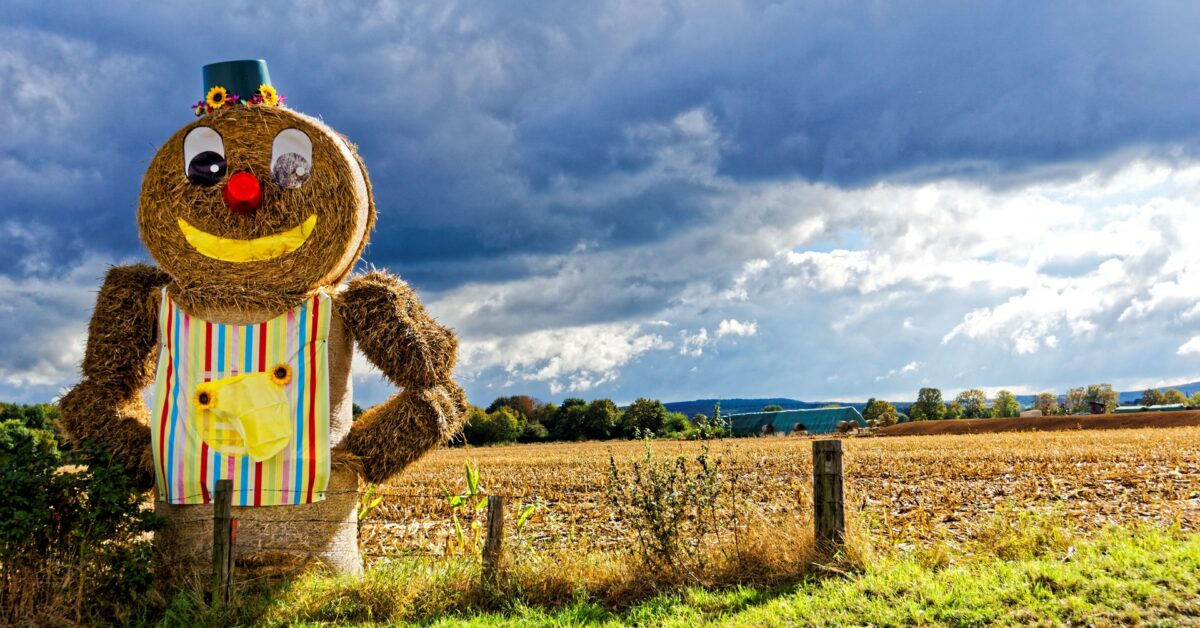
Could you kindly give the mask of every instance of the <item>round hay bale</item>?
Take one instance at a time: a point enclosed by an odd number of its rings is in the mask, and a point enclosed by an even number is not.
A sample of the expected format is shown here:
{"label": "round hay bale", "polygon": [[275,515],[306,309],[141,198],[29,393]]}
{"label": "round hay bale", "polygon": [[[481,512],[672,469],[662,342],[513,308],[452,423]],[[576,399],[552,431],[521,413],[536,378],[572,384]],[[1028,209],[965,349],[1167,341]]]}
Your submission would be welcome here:
{"label": "round hay bale", "polygon": [[[210,309],[283,312],[320,288],[336,285],[348,275],[365,246],[376,215],[366,172],[351,143],[318,120],[283,108],[237,107],[208,114],[176,132],[156,153],[145,176],[139,203],[138,221],[140,236],[153,258],[171,278],[170,296],[192,313]],[[233,212],[224,197],[224,184],[198,185],[189,179],[184,150],[185,138],[198,127],[209,127],[218,134],[224,153],[225,179],[246,171],[261,182],[261,204],[252,212]],[[297,227],[313,216],[317,218],[311,233],[299,248],[271,259],[241,262],[222,261],[199,253],[181,230],[179,218],[202,232],[221,238],[244,240],[271,236]],[[272,168],[273,144],[287,129],[297,129],[311,140],[311,161],[305,183],[292,189],[276,184]]]}

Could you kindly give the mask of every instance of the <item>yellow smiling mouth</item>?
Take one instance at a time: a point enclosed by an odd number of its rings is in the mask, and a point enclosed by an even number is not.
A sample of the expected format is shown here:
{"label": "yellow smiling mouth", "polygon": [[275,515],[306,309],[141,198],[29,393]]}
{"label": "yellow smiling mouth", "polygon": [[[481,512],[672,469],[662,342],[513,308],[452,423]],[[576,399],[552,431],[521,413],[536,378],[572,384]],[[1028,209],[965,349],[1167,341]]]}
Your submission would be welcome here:
{"label": "yellow smiling mouth", "polygon": [[177,218],[179,227],[188,243],[201,254],[207,257],[228,262],[246,262],[270,260],[294,251],[302,245],[314,230],[317,220],[317,215],[313,214],[298,226],[276,234],[245,240],[221,237],[207,233],[195,227],[182,218]]}

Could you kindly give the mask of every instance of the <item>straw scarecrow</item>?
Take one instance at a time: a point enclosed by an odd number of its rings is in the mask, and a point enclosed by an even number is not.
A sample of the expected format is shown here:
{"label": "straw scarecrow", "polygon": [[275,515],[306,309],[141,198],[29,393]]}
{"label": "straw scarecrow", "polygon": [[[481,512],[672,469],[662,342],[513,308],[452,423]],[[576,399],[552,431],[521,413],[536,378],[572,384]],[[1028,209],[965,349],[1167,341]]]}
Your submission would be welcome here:
{"label": "straw scarecrow", "polygon": [[[291,573],[316,560],[347,574],[362,571],[357,541],[358,481],[383,482],[458,431],[467,406],[463,390],[451,379],[458,345],[454,334],[429,316],[411,288],[393,275],[376,271],[347,280],[376,220],[369,178],[354,146],[320,121],[285,108],[262,61],[234,61],[204,66],[205,99],[193,107],[198,119],[175,133],[152,159],[144,180],[138,211],[140,236],[157,264],[118,265],[107,272],[91,321],[80,383],[61,400],[64,427],[73,439],[105,442],[142,488],[156,488],[156,508],[170,522],[156,540],[171,565],[201,569],[208,564],[212,540],[211,501],[217,479],[233,480],[237,564],[258,573]],[[354,345],[402,391],[353,422],[350,372]],[[141,392],[153,385],[149,408]]]}

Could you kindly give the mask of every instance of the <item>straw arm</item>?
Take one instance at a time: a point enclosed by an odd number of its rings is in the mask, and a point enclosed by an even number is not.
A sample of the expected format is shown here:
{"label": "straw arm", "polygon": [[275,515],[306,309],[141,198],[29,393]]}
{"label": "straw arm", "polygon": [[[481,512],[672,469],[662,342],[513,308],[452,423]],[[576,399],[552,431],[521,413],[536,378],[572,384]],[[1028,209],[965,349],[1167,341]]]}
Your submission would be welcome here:
{"label": "straw arm", "polygon": [[337,295],[337,310],[363,354],[393,382],[404,390],[380,405],[371,408],[353,424],[349,437],[348,448],[361,462],[364,476],[368,481],[382,482],[459,432],[468,407],[465,393],[452,379],[457,350],[457,341],[452,331],[436,322],[425,310],[413,290],[397,277],[381,272],[373,272],[352,280],[345,291]]}
{"label": "straw arm", "polygon": [[146,489],[152,487],[154,477],[148,411],[141,395],[142,389],[153,382],[157,337],[157,292],[171,280],[165,273],[148,264],[113,266],[108,272],[98,296],[88,331],[88,338],[82,368],[82,380],[60,400],[61,426],[71,441],[92,440],[105,445],[130,474],[137,488]]}

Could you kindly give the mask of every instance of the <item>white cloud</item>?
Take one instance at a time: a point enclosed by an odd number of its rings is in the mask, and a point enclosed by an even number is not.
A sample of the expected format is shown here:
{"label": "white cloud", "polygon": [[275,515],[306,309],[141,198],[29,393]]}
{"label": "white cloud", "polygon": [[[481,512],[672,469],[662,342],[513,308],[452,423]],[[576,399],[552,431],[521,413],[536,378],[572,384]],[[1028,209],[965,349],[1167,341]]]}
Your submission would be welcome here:
{"label": "white cloud", "polygon": [[1184,355],[1200,353],[1200,335],[1192,337],[1186,342],[1179,346],[1176,353],[1179,355]]}
{"label": "white cloud", "polygon": [[742,322],[735,319],[725,319],[720,322],[716,334],[717,339],[727,336],[753,336],[758,332],[756,322]]}
{"label": "white cloud", "polygon": [[640,325],[615,323],[554,329],[501,337],[465,340],[460,345],[460,372],[472,380],[492,369],[498,369],[516,381],[546,382],[552,394],[585,391],[616,379],[622,366],[648,351],[670,349],[673,345],[656,334],[642,334]]}
{"label": "white cloud", "polygon": [[681,339],[680,354],[685,356],[698,357],[703,354],[704,347],[708,345],[711,341],[706,328],[701,328],[695,332],[690,332],[687,330],[680,330]]}
{"label": "white cloud", "polygon": [[[990,387],[995,380],[1015,389],[1024,377],[1030,390],[1070,386],[1091,381],[1132,381],[1174,367],[1138,357],[1166,342],[1172,354],[1190,335],[1183,324],[1200,310],[1189,294],[1200,294],[1200,253],[1177,236],[1200,228],[1200,166],[1133,159],[1120,168],[998,189],[952,179],[915,184],[885,183],[849,190],[798,181],[735,185],[710,172],[707,186],[714,190],[712,221],[650,244],[590,251],[545,261],[545,272],[510,282],[463,287],[444,295],[432,306],[473,338],[493,327],[522,335],[531,324],[543,329],[570,328],[582,315],[604,321],[603,312],[637,313],[645,321],[670,321],[680,332],[673,355],[698,359],[729,338],[753,335],[765,339],[753,349],[722,345],[721,361],[698,376],[702,394],[785,394],[816,397],[867,397],[877,392],[912,398],[905,375],[921,372],[921,379],[945,388]],[[854,246],[826,249],[812,245],[857,232]],[[656,351],[638,369],[660,368],[666,358]],[[869,370],[882,359],[902,365],[881,374]],[[762,364],[790,362],[799,368],[764,372]],[[678,393],[622,388],[626,396],[646,393],[677,397]],[[600,390],[613,380],[599,377],[580,382]],[[1121,342],[1126,334],[1144,336],[1139,345]],[[831,388],[798,389],[816,380]],[[885,381],[894,382],[895,391],[876,390]],[[1114,365],[1113,350],[1128,357]]]}
{"label": "white cloud", "polygon": [[61,272],[18,279],[0,275],[0,293],[4,293],[3,323],[0,327],[0,383],[12,388],[31,388],[55,390],[72,385],[78,380],[80,363],[85,348],[87,322],[94,305],[94,298],[109,264],[106,260],[89,255],[80,263]]}

